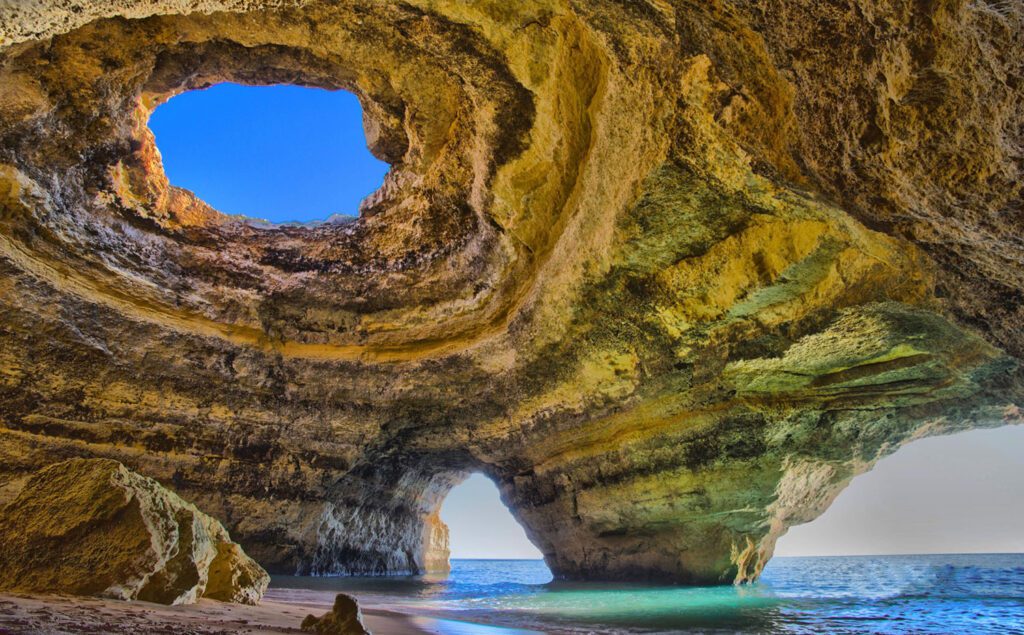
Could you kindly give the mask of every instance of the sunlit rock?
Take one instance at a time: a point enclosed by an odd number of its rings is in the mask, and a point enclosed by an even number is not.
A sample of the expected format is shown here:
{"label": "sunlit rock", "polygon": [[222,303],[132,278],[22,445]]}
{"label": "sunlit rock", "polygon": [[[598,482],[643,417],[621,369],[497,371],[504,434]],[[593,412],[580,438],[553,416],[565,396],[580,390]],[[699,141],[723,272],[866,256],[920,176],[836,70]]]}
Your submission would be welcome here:
{"label": "sunlit rock", "polygon": [[[753,580],[787,527],[819,515],[850,479],[910,439],[973,427],[1020,422],[1024,308],[1021,69],[1024,10],[1019,3],[794,0],[762,2],[448,1],[267,2],[238,0],[119,2],[43,0],[0,7],[0,470],[0,497],[36,468],[68,456],[111,456],[164,483],[220,520],[258,563],[281,573],[419,573],[442,566],[444,533],[436,513],[447,491],[470,471],[486,472],[558,577],[715,582]],[[358,221],[274,228],[227,217],[167,181],[145,120],[157,105],[176,93],[221,81],[298,84],[350,90],[361,99],[371,151],[392,165],[383,187],[363,203]]]}
{"label": "sunlit rock", "polygon": [[267,587],[270,576],[242,552],[219,523],[148,478],[135,474],[116,461],[101,459],[72,459],[43,469],[29,480],[18,496],[0,512],[0,588],[6,591],[64,593],[173,604],[192,603],[203,597],[230,602],[257,604]]}
{"label": "sunlit rock", "polygon": [[340,592],[336,597],[332,610],[320,617],[309,615],[301,622],[301,631],[323,635],[370,635],[362,622],[362,616],[356,599],[349,595]]}

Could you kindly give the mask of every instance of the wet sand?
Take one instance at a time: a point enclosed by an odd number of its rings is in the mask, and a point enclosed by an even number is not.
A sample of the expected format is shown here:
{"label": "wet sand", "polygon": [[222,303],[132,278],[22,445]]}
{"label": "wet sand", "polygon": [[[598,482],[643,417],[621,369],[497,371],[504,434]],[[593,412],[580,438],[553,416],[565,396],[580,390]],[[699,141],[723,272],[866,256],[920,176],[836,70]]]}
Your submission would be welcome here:
{"label": "wet sand", "polygon": [[[129,602],[55,595],[0,594],[0,634],[62,635],[67,634],[124,634],[203,635],[245,633],[255,635],[298,634],[301,620],[309,613],[320,615],[330,609],[329,604],[318,607],[291,604],[273,600],[264,600],[258,607],[204,600],[192,605],[168,606],[144,602]],[[523,635],[534,632],[483,626],[462,622],[409,615],[377,608],[363,609],[364,624],[375,635]]]}

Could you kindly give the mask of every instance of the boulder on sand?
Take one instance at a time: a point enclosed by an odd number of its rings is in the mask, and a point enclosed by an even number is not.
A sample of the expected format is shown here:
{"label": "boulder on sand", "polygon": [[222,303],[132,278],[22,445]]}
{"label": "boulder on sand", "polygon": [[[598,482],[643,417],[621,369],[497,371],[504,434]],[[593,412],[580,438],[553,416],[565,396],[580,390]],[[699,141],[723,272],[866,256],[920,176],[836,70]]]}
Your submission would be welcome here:
{"label": "boulder on sand", "polygon": [[349,595],[340,592],[336,597],[334,605],[331,611],[318,618],[313,615],[308,615],[301,624],[302,631],[319,635],[370,635],[369,631],[363,626],[361,613],[356,599]]}
{"label": "boulder on sand", "polygon": [[133,472],[117,461],[102,459],[73,459],[45,467],[33,476],[15,499],[0,512],[0,591],[65,593],[170,604],[192,603],[204,597],[223,601],[256,604],[268,586],[270,576],[235,543],[221,524],[155,481]]}

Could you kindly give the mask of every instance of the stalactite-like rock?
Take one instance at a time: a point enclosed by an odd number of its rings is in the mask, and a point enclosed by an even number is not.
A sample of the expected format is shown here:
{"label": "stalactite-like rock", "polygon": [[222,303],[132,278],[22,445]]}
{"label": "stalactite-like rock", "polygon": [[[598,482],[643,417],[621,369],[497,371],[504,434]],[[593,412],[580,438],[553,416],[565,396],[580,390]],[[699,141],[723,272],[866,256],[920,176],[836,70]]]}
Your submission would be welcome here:
{"label": "stalactite-like rock", "polygon": [[[720,583],[756,577],[785,528],[818,515],[852,477],[911,438],[1020,420],[1024,260],[1021,163],[1024,8],[1012,3],[895,0],[690,2],[369,0],[260,2],[256,0],[146,1],[41,0],[0,9],[0,496],[37,467],[70,456],[109,456],[159,480],[219,518],[252,556],[272,571],[394,573],[438,569],[445,557],[437,510],[449,488],[474,469],[490,475],[558,576]],[[190,193],[169,186],[145,121],[153,108],[174,93],[228,80],[255,84],[283,82],[351,90],[363,101],[371,150],[393,168],[354,223],[301,227],[260,227],[221,215]]]}

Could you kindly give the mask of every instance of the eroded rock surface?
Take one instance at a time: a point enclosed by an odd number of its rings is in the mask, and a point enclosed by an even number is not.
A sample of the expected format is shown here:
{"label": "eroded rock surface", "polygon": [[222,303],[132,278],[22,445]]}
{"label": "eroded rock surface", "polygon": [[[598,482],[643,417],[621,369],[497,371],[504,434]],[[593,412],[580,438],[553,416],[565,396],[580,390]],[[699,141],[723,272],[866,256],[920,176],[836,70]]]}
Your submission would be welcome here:
{"label": "eroded rock surface", "polygon": [[0,512],[0,589],[5,591],[63,593],[172,604],[192,603],[203,597],[229,602],[256,604],[268,586],[269,576],[234,543],[220,524],[154,481],[134,473],[112,459],[73,459],[49,466],[31,478],[17,497]]}
{"label": "eroded rock surface", "polygon": [[356,599],[349,595],[340,592],[336,597],[332,610],[320,617],[308,615],[301,624],[301,631],[323,635],[370,635],[363,624],[360,610]]}
{"label": "eroded rock surface", "polygon": [[[891,0],[649,1],[307,1],[39,0],[0,6],[0,468],[0,495],[37,467],[72,455],[112,457],[176,490],[224,522],[248,553],[272,571],[292,573],[398,573],[443,568],[446,538],[435,512],[451,487],[474,469],[489,474],[558,577],[723,582],[755,578],[785,528],[818,515],[852,477],[913,437],[1020,421],[1024,261],[1022,197],[1024,10],[1019,3]],[[355,223],[268,228],[223,216],[192,195],[168,184],[145,119],[172,94],[226,80],[257,84],[283,82],[353,91],[364,105],[370,150],[393,166],[383,187],[365,202]]]}

